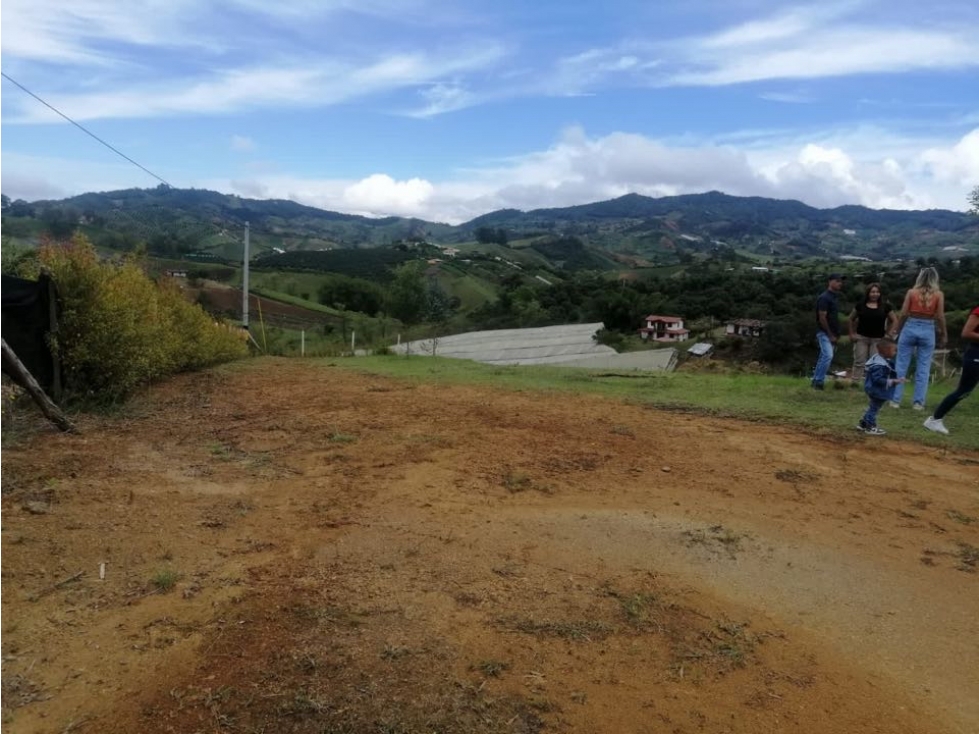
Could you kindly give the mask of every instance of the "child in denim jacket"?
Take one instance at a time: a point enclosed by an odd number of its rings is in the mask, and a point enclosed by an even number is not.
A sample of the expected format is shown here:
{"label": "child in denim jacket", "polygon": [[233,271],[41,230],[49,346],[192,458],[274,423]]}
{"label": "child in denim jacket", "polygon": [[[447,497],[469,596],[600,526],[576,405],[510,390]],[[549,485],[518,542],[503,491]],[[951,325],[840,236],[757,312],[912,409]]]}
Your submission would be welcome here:
{"label": "child in denim jacket", "polygon": [[866,362],[864,387],[869,399],[869,406],[859,423],[857,428],[865,433],[878,436],[885,435],[886,431],[877,426],[877,415],[881,407],[892,398],[896,385],[904,382],[904,378],[898,378],[893,361],[896,353],[896,343],[893,339],[884,337],[878,344],[877,353]]}

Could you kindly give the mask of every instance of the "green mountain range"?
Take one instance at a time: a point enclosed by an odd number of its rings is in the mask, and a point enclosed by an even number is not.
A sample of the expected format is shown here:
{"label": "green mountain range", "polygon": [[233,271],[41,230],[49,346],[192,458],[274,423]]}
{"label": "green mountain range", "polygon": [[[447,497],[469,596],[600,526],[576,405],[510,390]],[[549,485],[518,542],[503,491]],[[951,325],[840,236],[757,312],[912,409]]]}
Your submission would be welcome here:
{"label": "green mountain range", "polygon": [[869,258],[874,260],[979,254],[979,218],[947,210],[912,211],[876,210],[854,205],[820,210],[797,201],[731,196],[719,192],[658,198],[630,194],[612,200],[564,208],[496,211],[457,226],[399,217],[373,218],[327,211],[285,200],[256,200],[204,190],[162,187],[85,194],[58,201],[12,202],[4,198],[4,236],[29,237],[45,230],[78,226],[100,246],[126,250],[143,241],[156,254],[173,256],[191,253],[228,259],[240,257],[244,223],[249,222],[252,252],[259,256],[282,252],[373,247],[407,241],[449,245],[473,242],[510,244],[511,249],[531,247],[545,259],[573,263],[576,268],[606,269],[618,266],[666,265],[723,249],[745,254],[784,259],[819,257]]}

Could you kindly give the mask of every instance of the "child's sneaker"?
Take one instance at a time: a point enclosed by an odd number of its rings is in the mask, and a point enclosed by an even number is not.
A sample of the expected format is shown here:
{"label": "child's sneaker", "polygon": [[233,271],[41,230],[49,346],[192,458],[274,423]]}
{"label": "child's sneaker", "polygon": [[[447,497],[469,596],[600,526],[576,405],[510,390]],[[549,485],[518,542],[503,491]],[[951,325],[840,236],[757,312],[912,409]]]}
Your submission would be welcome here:
{"label": "child's sneaker", "polygon": [[915,402],[912,406],[914,410],[919,410],[919,411],[924,409],[924,404],[919,402]]}
{"label": "child's sneaker", "polygon": [[892,400],[890,401],[889,402],[889,406],[896,409],[900,408],[900,403],[896,401]]}
{"label": "child's sneaker", "polygon": [[928,430],[945,435],[949,434],[948,430],[944,425],[942,419],[937,419],[932,416],[928,418],[924,421],[923,426]]}
{"label": "child's sneaker", "polygon": [[877,426],[873,426],[868,428],[863,429],[865,434],[876,436],[881,436],[886,435],[887,431]]}
{"label": "child's sneaker", "polygon": [[861,422],[855,426],[856,430],[863,432],[867,431],[867,427]]}

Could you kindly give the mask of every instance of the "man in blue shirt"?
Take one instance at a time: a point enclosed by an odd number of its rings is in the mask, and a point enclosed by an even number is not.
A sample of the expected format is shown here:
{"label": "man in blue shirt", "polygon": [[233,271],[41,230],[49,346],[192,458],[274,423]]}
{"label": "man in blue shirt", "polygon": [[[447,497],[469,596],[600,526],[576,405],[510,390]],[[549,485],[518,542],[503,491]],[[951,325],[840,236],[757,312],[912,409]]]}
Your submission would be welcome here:
{"label": "man in blue shirt", "polygon": [[843,285],[843,276],[838,273],[834,273],[829,276],[827,289],[818,298],[816,304],[817,330],[816,336],[820,351],[819,357],[816,363],[811,383],[814,389],[822,390],[840,333],[839,316],[839,293]]}

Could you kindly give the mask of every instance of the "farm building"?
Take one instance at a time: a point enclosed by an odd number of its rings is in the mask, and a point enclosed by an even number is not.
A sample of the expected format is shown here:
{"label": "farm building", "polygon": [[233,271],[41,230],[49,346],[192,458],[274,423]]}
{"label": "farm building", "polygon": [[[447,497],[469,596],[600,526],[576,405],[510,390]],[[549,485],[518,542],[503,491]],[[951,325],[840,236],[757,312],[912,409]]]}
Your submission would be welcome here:
{"label": "farm building", "polygon": [[767,322],[755,319],[736,319],[728,322],[726,326],[725,333],[732,336],[761,337]]}
{"label": "farm building", "polygon": [[687,338],[689,330],[684,327],[683,318],[671,316],[650,315],[645,318],[646,326],[638,330],[642,339],[649,339],[662,342],[680,341]]}

